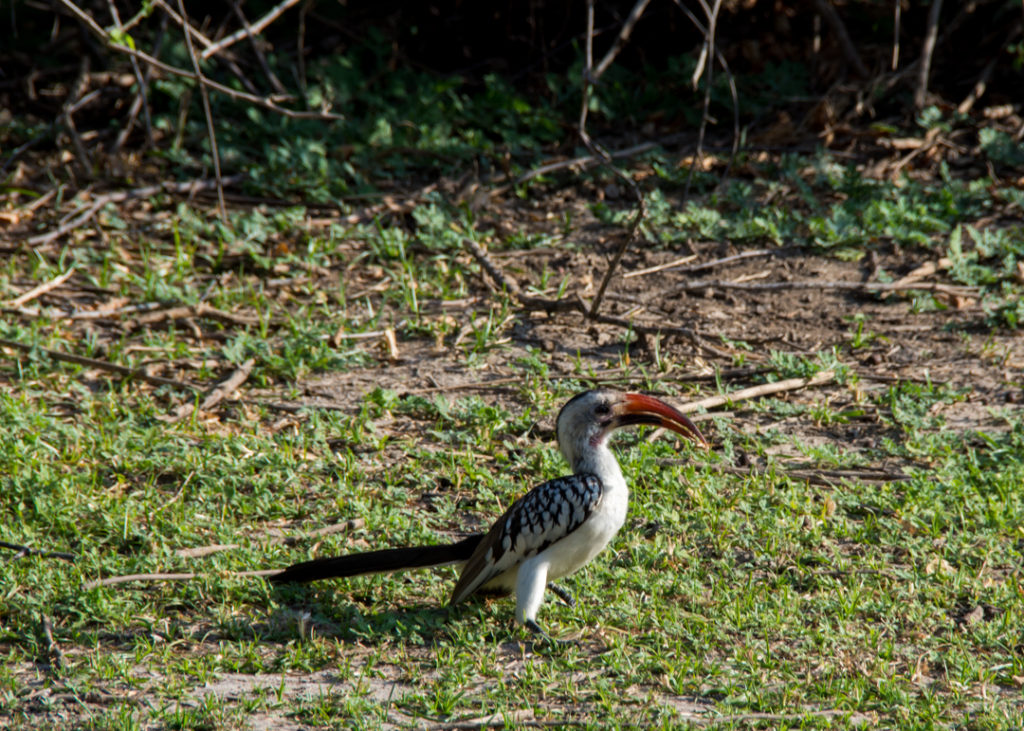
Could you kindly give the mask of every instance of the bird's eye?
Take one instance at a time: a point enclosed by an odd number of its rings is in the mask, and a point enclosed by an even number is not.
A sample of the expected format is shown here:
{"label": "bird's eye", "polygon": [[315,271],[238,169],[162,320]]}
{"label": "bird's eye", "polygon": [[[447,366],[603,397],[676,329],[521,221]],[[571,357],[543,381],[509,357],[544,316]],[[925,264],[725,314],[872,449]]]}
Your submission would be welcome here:
{"label": "bird's eye", "polygon": [[610,413],[611,407],[606,403],[599,403],[595,408],[595,413],[602,416]]}

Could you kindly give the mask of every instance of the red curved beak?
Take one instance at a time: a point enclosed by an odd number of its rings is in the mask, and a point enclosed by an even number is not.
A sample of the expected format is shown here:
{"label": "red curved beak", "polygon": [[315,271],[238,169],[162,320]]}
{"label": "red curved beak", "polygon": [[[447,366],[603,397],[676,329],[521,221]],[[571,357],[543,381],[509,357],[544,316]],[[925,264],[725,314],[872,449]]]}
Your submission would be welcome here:
{"label": "red curved beak", "polygon": [[708,442],[694,423],[674,407],[656,398],[636,393],[626,393],[622,404],[617,411],[613,423],[614,427],[639,424],[652,425],[671,430],[689,439],[705,449],[709,448]]}

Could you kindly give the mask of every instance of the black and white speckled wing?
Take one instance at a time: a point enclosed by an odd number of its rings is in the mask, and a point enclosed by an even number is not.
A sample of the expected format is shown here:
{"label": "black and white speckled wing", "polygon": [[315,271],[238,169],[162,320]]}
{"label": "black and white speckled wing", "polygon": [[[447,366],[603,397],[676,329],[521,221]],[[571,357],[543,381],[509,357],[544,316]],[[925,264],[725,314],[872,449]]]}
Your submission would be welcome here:
{"label": "black and white speckled wing", "polygon": [[573,532],[592,514],[602,499],[603,485],[597,476],[589,474],[579,474],[552,480],[537,486],[514,503],[490,529],[465,565],[459,580],[453,591],[451,603],[458,603],[492,579],[508,571]]}

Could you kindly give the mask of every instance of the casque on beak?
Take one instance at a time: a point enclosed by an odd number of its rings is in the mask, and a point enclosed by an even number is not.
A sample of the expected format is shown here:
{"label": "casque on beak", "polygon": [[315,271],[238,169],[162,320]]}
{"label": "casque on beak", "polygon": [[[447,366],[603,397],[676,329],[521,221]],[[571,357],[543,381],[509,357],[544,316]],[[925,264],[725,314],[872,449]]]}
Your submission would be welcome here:
{"label": "casque on beak", "polygon": [[674,407],[656,398],[636,393],[625,393],[621,403],[614,405],[609,423],[610,429],[630,425],[651,425],[669,429],[691,440],[704,449],[710,448],[707,441],[693,422]]}

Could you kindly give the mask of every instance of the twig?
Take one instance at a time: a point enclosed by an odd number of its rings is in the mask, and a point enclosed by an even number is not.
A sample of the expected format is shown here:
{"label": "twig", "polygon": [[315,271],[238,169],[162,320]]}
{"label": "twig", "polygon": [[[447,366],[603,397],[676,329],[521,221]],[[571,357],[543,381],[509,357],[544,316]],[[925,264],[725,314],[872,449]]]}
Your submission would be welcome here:
{"label": "twig", "polygon": [[704,48],[702,54],[708,57],[705,82],[705,92],[696,150],[691,166],[690,166],[684,191],[684,198],[688,198],[691,184],[697,165],[703,166],[703,148],[706,132],[707,124],[710,117],[710,108],[715,52],[715,42],[717,19],[721,4],[721,0],[715,0],[714,8],[709,8],[705,0],[699,0],[701,6],[704,10],[708,23]]}
{"label": "twig", "polygon": [[220,310],[204,303],[200,303],[196,305],[179,306],[140,315],[127,324],[128,330],[134,330],[140,327],[164,321],[194,318],[211,318],[234,326],[252,326],[259,325],[261,321],[260,317],[241,315]]}
{"label": "twig", "polygon": [[245,30],[254,54],[256,57],[267,79],[276,92],[280,95],[287,95],[287,91],[276,75],[270,67],[257,39],[256,35],[242,10],[239,0],[231,0],[232,7],[242,26]]}
{"label": "twig", "polygon": [[5,306],[13,308],[17,308],[30,301],[37,298],[61,285],[74,274],[76,270],[73,266],[66,272],[49,281],[38,286],[7,302]]}
{"label": "twig", "polygon": [[73,115],[75,111],[75,105],[80,99],[88,81],[89,70],[90,66],[89,55],[81,58],[79,74],[62,107],[60,114],[60,118],[76,151],[78,165],[86,172],[92,167],[92,158],[85,147],[78,132],[73,119]]}
{"label": "twig", "polygon": [[676,269],[677,273],[689,273],[717,267],[743,260],[775,255],[778,250],[764,249],[745,252],[689,266],[683,266]]}
{"label": "twig", "polygon": [[938,283],[914,282],[903,284],[899,283],[832,281],[800,281],[763,283],[735,282],[716,280],[702,280],[678,285],[666,294],[670,295],[707,289],[733,289],[753,291],[800,290],[817,289],[831,289],[873,292],[889,292],[913,290],[938,292],[955,296],[963,296],[977,293],[978,287],[949,285]]}
{"label": "twig", "polygon": [[839,40],[845,58],[861,77],[867,78],[869,73],[848,33],[844,23],[838,12],[828,0],[815,0],[815,5],[818,11],[825,19]]}
{"label": "twig", "polygon": [[[592,154],[569,159],[556,161],[544,164],[521,175],[514,181],[514,185],[520,185],[536,177],[560,170],[565,169],[579,168],[583,169],[601,161],[599,156]],[[609,157],[616,159],[636,155],[682,139],[683,135],[672,135],[658,141],[642,143],[631,147],[609,152]]]}
{"label": "twig", "polygon": [[298,3],[301,0],[284,0],[250,26],[244,27],[208,47],[202,53],[200,57],[204,60],[248,36],[259,33],[289,8]]}
{"label": "twig", "polygon": [[[730,157],[723,180],[732,168],[739,150],[740,138],[740,116],[738,92],[734,76],[731,71],[726,58],[716,44],[712,50],[722,67],[728,80],[733,107],[733,138],[730,150]],[[708,30],[681,0],[674,0],[675,3],[705,37],[708,37]],[[692,175],[692,166],[691,173],[688,177],[687,193],[689,189],[689,180]]]}
{"label": "twig", "polygon": [[891,60],[891,71],[897,70],[899,61],[900,49],[901,15],[901,2],[898,0],[894,4],[893,35],[893,44]]}
{"label": "twig", "polygon": [[612,315],[595,314],[582,300],[554,300],[522,294],[519,284],[504,274],[476,242],[464,238],[463,243],[493,279],[497,283],[507,291],[526,309],[554,312],[575,311],[593,321],[625,328],[644,335],[673,335],[685,337],[698,347],[721,357],[731,357],[731,354],[705,342],[696,331],[686,328],[665,325],[649,326]]}
{"label": "twig", "polygon": [[5,339],[0,339],[0,346],[12,348],[26,353],[30,353],[38,350],[54,360],[81,365],[115,373],[131,379],[140,380],[155,385],[166,385],[185,390],[199,390],[196,385],[181,381],[151,375],[140,369],[134,369],[106,361],[36,347]]}
{"label": "twig", "polygon": [[191,548],[184,548],[175,550],[175,555],[181,558],[197,558],[228,550],[240,548],[241,544],[233,544],[216,544],[207,546]]}
{"label": "twig", "polygon": [[[132,57],[130,61],[138,87],[138,91],[129,112],[129,116],[124,129],[120,133],[115,143],[114,150],[119,151],[131,129],[141,107],[146,122],[147,142],[151,147],[154,143],[149,113],[148,101],[146,91],[148,83],[142,72],[137,59]],[[122,23],[114,0],[107,0],[109,9],[116,29],[123,35],[124,27]]]}
{"label": "twig", "polygon": [[[807,481],[812,484],[827,486],[834,486],[841,480],[868,482],[899,482],[911,480],[910,476],[901,473],[876,470],[836,470],[788,469],[776,466],[774,471],[791,479]],[[760,475],[770,470],[769,468],[759,470],[754,467],[742,467],[726,465],[706,465],[710,471],[741,476]],[[658,464],[692,464],[693,461],[673,458],[660,459]]]}
{"label": "twig", "polygon": [[835,375],[834,371],[827,370],[818,373],[810,378],[794,378],[776,382],[762,384],[722,395],[714,396],[688,403],[677,408],[683,413],[689,413],[703,409],[709,409],[735,402],[798,389],[823,385],[834,380]]}
{"label": "twig", "polygon": [[[192,63],[199,86],[206,124],[217,189],[219,214],[222,222],[227,222],[227,214],[222,181],[219,153],[209,97],[209,91],[204,82],[204,76],[192,42],[192,37],[186,28],[184,34],[186,50]],[[177,0],[179,11],[186,26],[190,26],[183,0]]]}
{"label": "twig", "polygon": [[[597,79],[593,73],[594,0],[587,0],[586,64],[583,72],[580,115],[578,133],[581,140],[590,151],[621,180],[631,189],[637,201],[637,209],[627,238],[623,240],[610,262],[596,294],[586,315],[592,319],[597,315],[607,287],[623,255],[632,242],[639,240],[640,228],[647,215],[646,201],[635,180],[614,166],[610,154],[603,147],[592,140],[586,128],[591,90]],[[639,0],[633,8],[638,17],[646,4]],[[634,20],[632,12],[630,19]]]}
{"label": "twig", "polygon": [[[147,197],[161,192],[172,193],[195,193],[217,185],[216,181],[197,180],[183,183],[165,183],[138,188],[126,191],[118,191],[98,196],[82,214],[49,232],[30,237],[25,242],[32,246],[39,246],[50,242],[80,227],[89,220],[104,206],[109,203],[117,203],[134,198]],[[222,183],[228,185],[240,182],[246,177],[243,173],[223,178]]]}
{"label": "twig", "polygon": [[696,254],[692,254],[672,261],[640,270],[629,272],[623,275],[623,279],[638,277],[671,269],[685,265],[700,257]]}
{"label": "twig", "polygon": [[[109,35],[84,11],[71,0],[58,0],[84,23],[109,49],[134,57],[170,74],[195,81],[234,99],[245,101],[270,110],[290,118],[307,119],[338,120],[343,119],[343,115],[326,112],[300,111],[282,107],[269,97],[263,97],[233,89],[204,76],[198,76],[193,72],[170,65],[147,53],[112,41]],[[205,59],[205,53],[200,55]]]}
{"label": "twig", "polygon": [[926,103],[928,86],[932,60],[938,32],[938,23],[942,6],[942,0],[932,0],[927,22],[925,38],[923,44],[917,83],[914,94],[914,104],[916,109],[921,110]]}
{"label": "twig", "polygon": [[[246,381],[255,363],[255,359],[250,358],[240,366],[226,379],[211,390],[198,407],[198,411],[209,411],[230,395]],[[170,423],[174,423],[190,416],[197,409],[193,403],[186,403],[179,408],[174,415],[165,419]]]}
{"label": "twig", "polygon": [[0,548],[4,548],[17,551],[22,555],[34,555],[46,558],[57,558],[71,562],[74,562],[77,558],[74,554],[62,552],[56,552],[37,549],[23,545],[0,541]]}
{"label": "twig", "polygon": [[42,615],[41,627],[46,645],[45,647],[47,655],[50,659],[52,668],[58,670],[64,667],[64,659],[62,651],[53,636],[53,627],[52,620],[46,615]]}
{"label": "twig", "polygon": [[595,81],[601,77],[627,42],[636,24],[651,0],[637,0],[613,44],[606,53],[593,72],[593,77]]}

